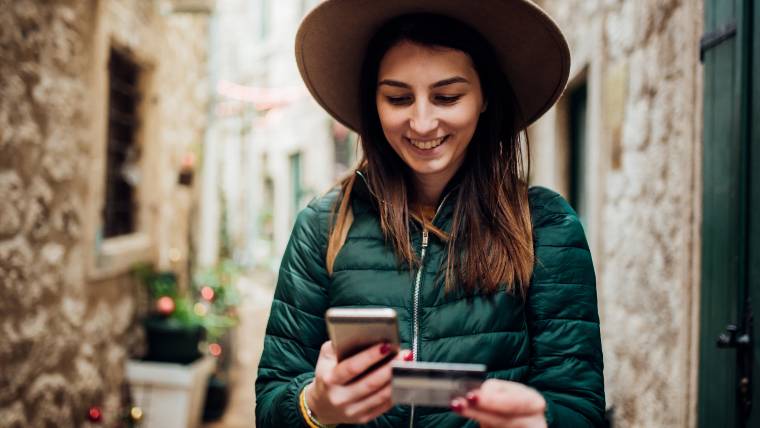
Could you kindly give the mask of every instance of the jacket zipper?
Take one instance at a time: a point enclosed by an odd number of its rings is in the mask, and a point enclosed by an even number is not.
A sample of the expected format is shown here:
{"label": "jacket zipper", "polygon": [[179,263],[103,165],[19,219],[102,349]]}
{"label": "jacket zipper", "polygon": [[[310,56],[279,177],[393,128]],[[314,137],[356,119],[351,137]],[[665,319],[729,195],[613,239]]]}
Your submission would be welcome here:
{"label": "jacket zipper", "polygon": [[[417,361],[419,333],[419,300],[421,279],[424,267],[424,262],[426,251],[428,244],[428,230],[423,228],[422,236],[422,240],[420,260],[420,266],[416,276],[413,299],[413,328],[412,351],[413,361]],[[415,406],[411,404],[410,423],[410,428],[414,427],[414,420]]]}
{"label": "jacket zipper", "polygon": [[[419,324],[419,306],[420,290],[422,275],[424,268],[424,260],[428,244],[429,234],[428,229],[423,227],[420,260],[420,265],[415,282],[413,304],[413,327],[412,350],[413,361],[418,361],[419,337],[419,333],[420,329]],[[431,221],[434,221],[438,213],[449,195],[448,192],[441,201]],[[415,405],[411,405],[410,422],[410,428],[413,428],[414,424]]]}
{"label": "jacket zipper", "polygon": [[415,283],[413,305],[414,305],[413,318],[414,327],[413,334],[413,341],[412,345],[413,361],[417,361],[419,333],[419,303],[420,285],[424,264],[424,260],[428,243],[428,230],[424,229],[422,233],[422,243],[420,261],[420,267],[417,274]]}
{"label": "jacket zipper", "polygon": [[[424,267],[424,262],[426,251],[428,245],[429,231],[423,226],[421,251],[420,260],[420,266],[415,281],[413,305],[413,322],[414,324],[412,345],[413,361],[417,361],[418,357],[419,343],[419,299],[422,274]],[[450,193],[447,193],[441,201],[435,212],[431,223],[434,221]]]}

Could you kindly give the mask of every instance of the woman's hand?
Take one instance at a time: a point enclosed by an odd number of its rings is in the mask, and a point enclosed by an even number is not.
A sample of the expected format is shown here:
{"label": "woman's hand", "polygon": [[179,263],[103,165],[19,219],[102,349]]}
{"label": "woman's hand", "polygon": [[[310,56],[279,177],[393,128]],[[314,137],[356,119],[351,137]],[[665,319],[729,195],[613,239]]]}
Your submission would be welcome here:
{"label": "woman's hand", "polygon": [[[306,387],[306,398],[308,407],[321,424],[354,423],[365,424],[392,408],[391,396],[392,359],[368,373],[363,373],[370,367],[388,357],[391,352],[398,351],[387,344],[378,344],[338,363],[332,343],[328,341],[323,344],[316,364],[314,381]],[[364,375],[360,378],[356,379],[360,374]],[[403,354],[399,352],[396,358]]]}
{"label": "woman's hand", "polygon": [[458,398],[452,401],[452,410],[465,417],[479,421],[482,428],[545,428],[547,424],[545,414],[546,403],[542,395],[534,389],[519,383],[501,380],[489,379],[483,383],[479,389],[469,392],[465,398]]}

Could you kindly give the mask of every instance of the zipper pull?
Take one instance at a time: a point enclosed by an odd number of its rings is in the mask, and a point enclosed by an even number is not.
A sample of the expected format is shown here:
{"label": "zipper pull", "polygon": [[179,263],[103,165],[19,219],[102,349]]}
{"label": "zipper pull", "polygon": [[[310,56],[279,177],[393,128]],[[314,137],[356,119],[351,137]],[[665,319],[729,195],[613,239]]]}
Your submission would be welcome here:
{"label": "zipper pull", "polygon": [[428,245],[428,231],[427,229],[423,229],[422,240],[422,248],[426,248]]}

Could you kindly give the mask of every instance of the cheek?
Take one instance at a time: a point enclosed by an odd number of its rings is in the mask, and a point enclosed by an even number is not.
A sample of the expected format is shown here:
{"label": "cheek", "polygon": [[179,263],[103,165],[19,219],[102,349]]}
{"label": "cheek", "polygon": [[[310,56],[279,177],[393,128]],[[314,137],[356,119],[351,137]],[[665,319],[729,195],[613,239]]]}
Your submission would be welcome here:
{"label": "cheek", "polygon": [[378,106],[378,114],[381,126],[385,134],[394,134],[399,132],[403,132],[403,128],[406,121],[406,117],[401,111],[397,109],[383,108],[382,106]]}
{"label": "cheek", "polygon": [[480,117],[479,112],[480,112],[474,104],[463,104],[458,106],[457,106],[446,113],[444,120],[453,128],[461,132],[474,132]]}

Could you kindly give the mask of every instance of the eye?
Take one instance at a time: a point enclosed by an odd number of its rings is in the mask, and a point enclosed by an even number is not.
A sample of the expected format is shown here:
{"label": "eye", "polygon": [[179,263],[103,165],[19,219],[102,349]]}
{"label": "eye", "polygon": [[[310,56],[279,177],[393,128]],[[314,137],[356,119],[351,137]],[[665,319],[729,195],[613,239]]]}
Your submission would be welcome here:
{"label": "eye", "polygon": [[450,96],[444,95],[439,95],[435,97],[435,100],[441,103],[446,104],[452,104],[459,100],[461,97],[461,95]]}
{"label": "eye", "polygon": [[397,105],[403,105],[407,104],[411,102],[411,97],[407,96],[401,96],[397,97],[387,96],[386,98],[390,104]]}

